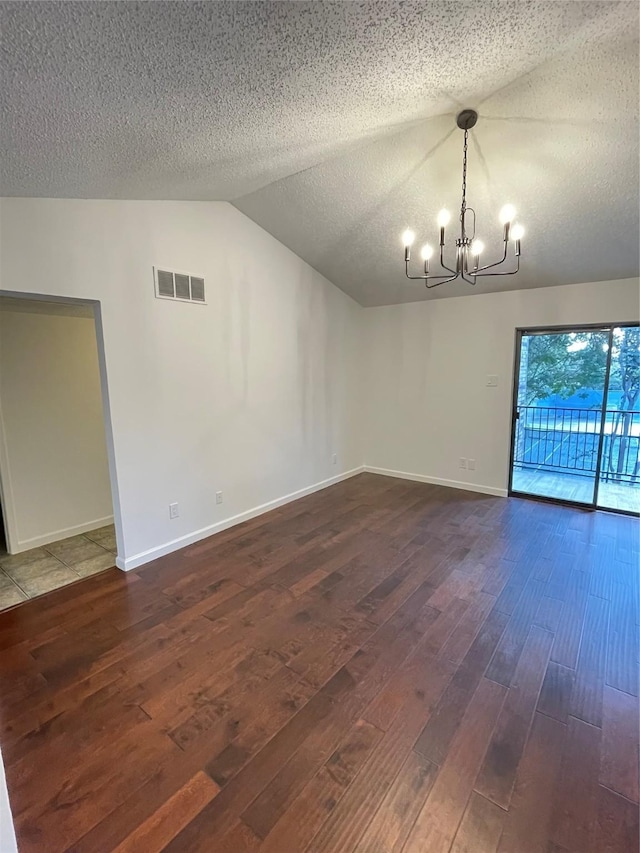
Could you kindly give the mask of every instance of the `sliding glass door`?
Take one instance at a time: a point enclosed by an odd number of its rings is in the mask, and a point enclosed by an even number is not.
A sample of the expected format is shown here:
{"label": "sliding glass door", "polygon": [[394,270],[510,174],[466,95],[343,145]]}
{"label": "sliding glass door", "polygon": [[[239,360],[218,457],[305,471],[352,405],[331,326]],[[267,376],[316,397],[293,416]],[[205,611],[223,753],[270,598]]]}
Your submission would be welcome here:
{"label": "sliding glass door", "polygon": [[637,513],[640,509],[640,335],[638,326],[603,326],[518,332],[513,417],[510,493],[535,496],[587,506]]}
{"label": "sliding glass door", "polygon": [[595,505],[605,508],[639,513],[640,507],[640,328],[636,326],[620,326],[612,329],[610,369],[608,377],[602,447]]}

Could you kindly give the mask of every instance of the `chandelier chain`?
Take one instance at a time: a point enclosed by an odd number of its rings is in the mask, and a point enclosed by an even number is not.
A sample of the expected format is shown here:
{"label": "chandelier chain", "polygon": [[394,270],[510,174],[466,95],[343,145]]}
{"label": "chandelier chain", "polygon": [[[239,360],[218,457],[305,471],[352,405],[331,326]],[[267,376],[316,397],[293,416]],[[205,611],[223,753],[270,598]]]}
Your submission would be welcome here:
{"label": "chandelier chain", "polygon": [[463,163],[462,186],[462,200],[460,218],[461,223],[464,225],[464,216],[466,208],[466,187],[467,165],[468,137],[468,130],[464,129]]}

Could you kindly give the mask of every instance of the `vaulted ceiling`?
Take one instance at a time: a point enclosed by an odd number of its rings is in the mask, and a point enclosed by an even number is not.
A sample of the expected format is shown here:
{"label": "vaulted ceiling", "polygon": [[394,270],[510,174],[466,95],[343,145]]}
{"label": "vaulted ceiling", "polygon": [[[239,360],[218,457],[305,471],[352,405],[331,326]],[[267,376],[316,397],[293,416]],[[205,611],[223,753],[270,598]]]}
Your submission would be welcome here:
{"label": "vaulted ceiling", "polygon": [[[61,2],[0,4],[2,35],[0,103],[0,194],[12,196],[228,200],[365,306],[479,292],[631,277],[638,274],[639,193],[638,188],[638,4],[634,2],[389,2]],[[436,239],[435,215],[445,205],[455,214],[460,202],[462,134],[454,125],[460,107],[475,107],[481,114],[470,143],[468,193],[488,255],[498,252],[501,230],[496,216],[503,202],[513,202],[527,228],[520,274],[481,281],[474,290],[458,283],[430,291],[404,277],[400,234],[409,223],[421,239]]]}

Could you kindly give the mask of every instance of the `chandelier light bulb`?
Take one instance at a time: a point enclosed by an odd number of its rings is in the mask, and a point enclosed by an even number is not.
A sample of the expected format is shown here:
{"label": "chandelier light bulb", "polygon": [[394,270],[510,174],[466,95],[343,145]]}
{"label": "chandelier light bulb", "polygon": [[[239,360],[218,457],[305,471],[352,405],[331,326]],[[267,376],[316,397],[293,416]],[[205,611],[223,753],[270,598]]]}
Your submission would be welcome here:
{"label": "chandelier light bulb", "polygon": [[515,207],[511,204],[505,204],[502,208],[500,212],[500,222],[504,225],[512,222],[516,214]]}
{"label": "chandelier light bulb", "polygon": [[422,248],[421,252],[421,256],[424,261],[428,261],[432,257],[433,253],[433,248],[430,244],[425,244]]}
{"label": "chandelier light bulb", "polygon": [[514,240],[521,240],[524,235],[525,231],[524,227],[518,223],[513,226],[511,230],[511,235]]}
{"label": "chandelier light bulb", "polygon": [[475,239],[471,245],[471,251],[473,255],[477,256],[481,254],[484,249],[484,244],[480,239]]}
{"label": "chandelier light bulb", "polygon": [[415,239],[415,233],[410,229],[406,229],[402,236],[402,241],[404,246],[408,248],[412,245]]}
{"label": "chandelier light bulb", "polygon": [[446,227],[450,221],[450,214],[448,210],[442,209],[439,213],[437,219],[438,224],[440,228]]}

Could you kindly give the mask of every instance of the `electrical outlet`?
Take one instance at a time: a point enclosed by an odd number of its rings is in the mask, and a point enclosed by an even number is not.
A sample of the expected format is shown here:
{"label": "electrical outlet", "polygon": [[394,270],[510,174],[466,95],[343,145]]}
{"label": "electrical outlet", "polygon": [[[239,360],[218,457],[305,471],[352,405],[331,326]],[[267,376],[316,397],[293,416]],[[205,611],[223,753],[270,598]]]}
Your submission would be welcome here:
{"label": "electrical outlet", "polygon": [[459,467],[463,469],[467,469],[467,459],[463,457],[461,457],[459,461]]}
{"label": "electrical outlet", "polygon": [[223,495],[222,491],[215,492],[215,496],[216,504],[222,504],[223,502]]}
{"label": "electrical outlet", "polygon": [[179,517],[179,507],[178,503],[171,503],[169,506],[169,513],[170,519],[174,519]]}
{"label": "electrical outlet", "polygon": [[496,375],[488,375],[487,378],[486,385],[489,387],[497,387],[498,385],[498,376]]}
{"label": "electrical outlet", "polygon": [[337,453],[333,453],[332,456],[332,464],[335,465],[337,464]]}
{"label": "electrical outlet", "polygon": [[467,466],[469,470],[475,470],[476,466],[476,460],[474,459],[468,459],[468,461]]}

